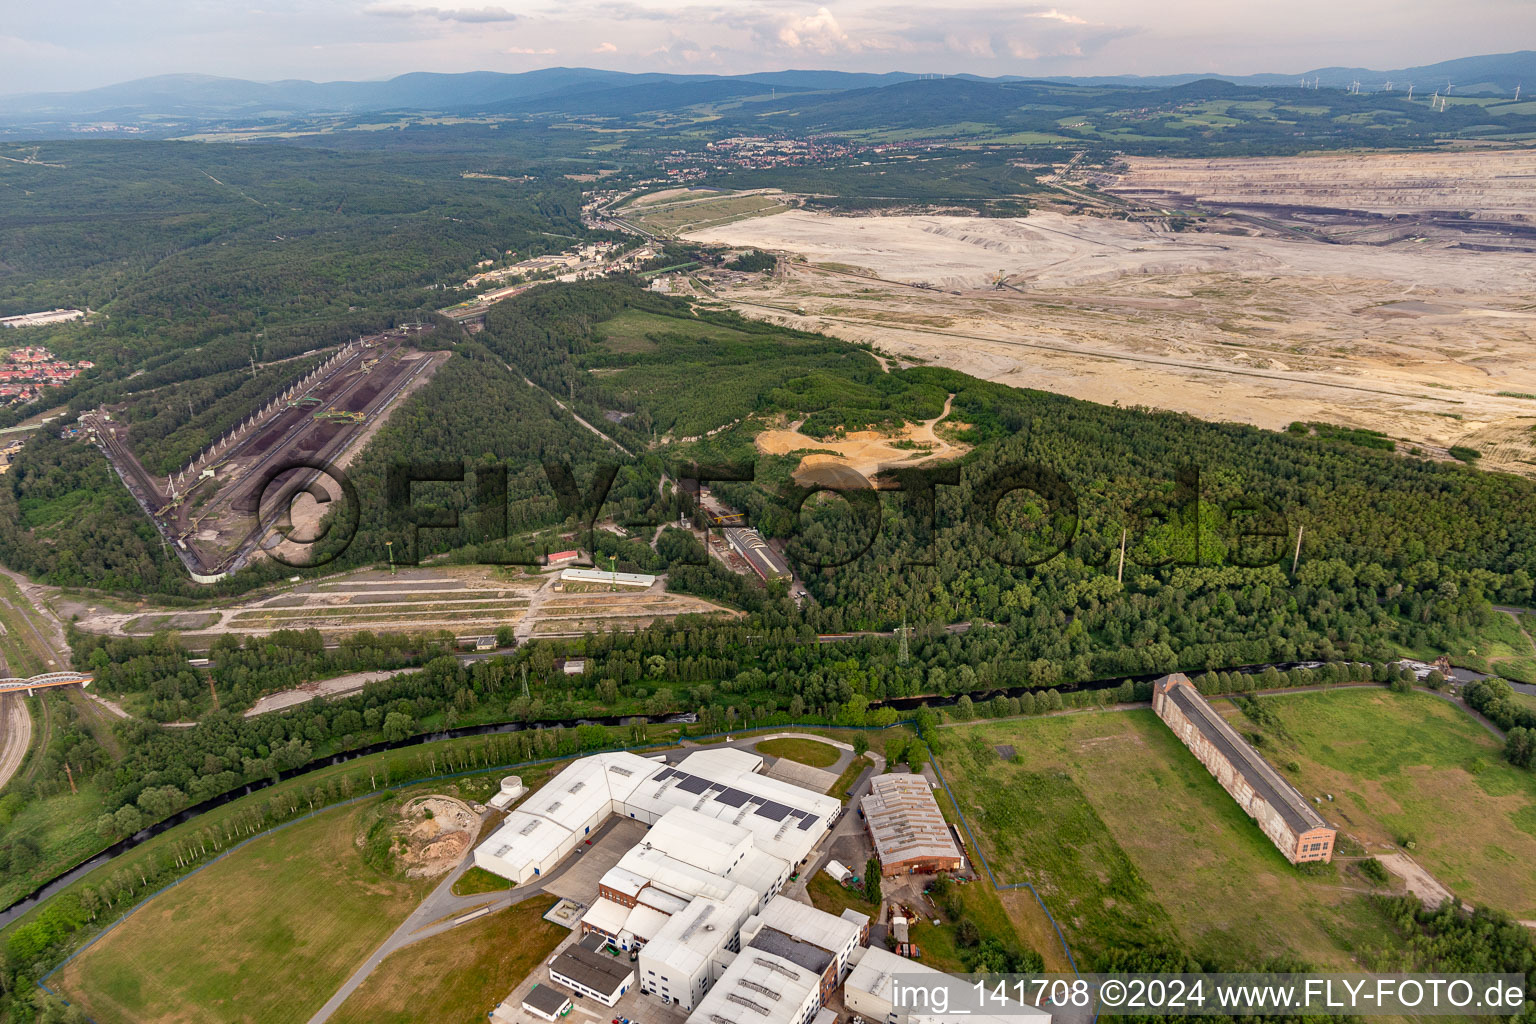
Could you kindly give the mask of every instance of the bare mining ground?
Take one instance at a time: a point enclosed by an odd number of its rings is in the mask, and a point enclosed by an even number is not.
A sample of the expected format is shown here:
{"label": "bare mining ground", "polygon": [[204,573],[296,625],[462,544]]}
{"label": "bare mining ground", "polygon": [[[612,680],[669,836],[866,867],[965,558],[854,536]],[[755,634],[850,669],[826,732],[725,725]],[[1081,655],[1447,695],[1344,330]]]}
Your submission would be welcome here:
{"label": "bare mining ground", "polygon": [[[1279,429],[1298,419],[1377,429],[1434,457],[1456,444],[1481,449],[1483,465],[1536,476],[1536,300],[1536,259],[1513,221],[1511,235],[1486,248],[1468,248],[1463,230],[1439,227],[1439,216],[1419,217],[1403,238],[1349,245],[1345,210],[1375,201],[1377,193],[1341,174],[1353,158],[1291,160],[1301,171],[1313,167],[1311,189],[1338,179],[1324,237],[1247,216],[1213,216],[1209,230],[1174,232],[1163,219],[1124,220],[1043,212],[1016,220],[942,216],[840,217],[797,211],[698,231],[689,237],[801,255],[771,277],[723,287],[717,294],[745,314],[873,344],[902,362],[941,365],[1011,385],[1044,389],[1106,404],[1139,405]],[[1490,211],[1471,211],[1474,218],[1513,217],[1511,193],[1536,198],[1536,190],[1507,153],[1453,155],[1474,179],[1459,196],[1462,204],[1487,195]],[[1195,178],[1206,164],[1218,186],[1230,177],[1229,161],[1183,161],[1180,174]],[[1359,222],[1375,230],[1379,220],[1363,212]],[[1395,160],[1439,160],[1438,154]]]}
{"label": "bare mining ground", "polygon": [[1189,196],[1207,204],[1228,205],[1259,203],[1322,207],[1347,206],[1352,209],[1394,215],[1468,211],[1491,219],[1536,221],[1536,148],[1494,151],[1473,150],[1430,153],[1355,153],[1326,156],[1216,159],[1128,158],[1126,173],[1103,183],[1116,194]]}

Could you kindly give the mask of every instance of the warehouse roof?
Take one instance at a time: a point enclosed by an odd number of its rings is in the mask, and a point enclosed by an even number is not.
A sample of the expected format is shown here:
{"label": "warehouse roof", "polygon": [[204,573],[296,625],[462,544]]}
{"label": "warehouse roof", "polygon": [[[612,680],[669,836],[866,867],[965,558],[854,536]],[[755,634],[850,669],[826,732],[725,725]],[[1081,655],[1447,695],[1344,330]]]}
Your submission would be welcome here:
{"label": "warehouse roof", "polygon": [[601,946],[601,940],[591,942],[599,937],[594,935],[583,941],[568,947],[558,955],[550,965],[551,972],[574,981],[605,996],[612,996],[633,977],[633,969],[628,962],[596,951],[592,946]]}
{"label": "warehouse roof", "polygon": [[1262,799],[1275,809],[1298,835],[1311,829],[1327,827],[1326,822],[1294,787],[1280,776],[1222,717],[1218,715],[1185,677],[1179,676],[1167,690],[1167,696],[1213,746],[1217,748]]}
{"label": "warehouse roof", "polygon": [[688,1018],[689,1024],[798,1024],[798,1014],[819,987],[820,975],[770,953],[748,948],[736,957]]}
{"label": "warehouse roof", "polygon": [[808,942],[835,955],[848,946],[857,944],[859,934],[869,922],[868,916],[847,910],[840,917],[781,895],[772,899],[758,916],[765,925],[802,941]]}
{"label": "warehouse roof", "polygon": [[561,578],[562,582],[605,584],[645,588],[652,586],[656,580],[656,575],[615,572],[608,570],[573,568],[562,569]]}
{"label": "warehouse roof", "polygon": [[[805,858],[842,808],[839,800],[758,773],[762,757],[725,747],[693,751],[675,767],[624,751],[600,754],[575,760],[518,807],[477,853],[477,864],[519,878],[573,846],[579,837],[612,814],[628,814],[655,821],[656,842],[665,844],[674,857],[722,874],[721,862],[742,860],[742,871],[765,881],[765,888]],[[750,834],[750,845],[784,863],[781,868],[758,859],[749,864],[731,850]],[[668,813],[679,807],[688,813],[662,827]]]}
{"label": "warehouse roof", "polygon": [[943,858],[958,859],[962,856],[924,776],[903,773],[878,775],[872,780],[870,793],[860,802],[881,863],[895,863],[918,858]]}
{"label": "warehouse roof", "polygon": [[551,1017],[558,1015],[570,1002],[569,996],[550,986],[536,984],[523,999],[523,1005]]}
{"label": "warehouse roof", "polygon": [[696,899],[683,911],[671,916],[665,925],[644,947],[644,954],[675,967],[684,975],[693,975],[702,964],[739,932],[740,926],[750,913],[755,897],[743,887],[738,888],[724,900],[705,898]]}
{"label": "warehouse roof", "polygon": [[819,976],[823,974],[835,958],[833,953],[816,944],[781,931],[771,926],[765,926],[748,942],[748,948],[781,957]]}
{"label": "warehouse roof", "polygon": [[[943,977],[944,973],[918,962],[897,955],[885,949],[873,946],[860,950],[860,957],[845,981],[845,993],[849,990],[867,993],[887,1003],[892,1001],[893,982],[896,977],[931,976]],[[1031,1004],[1010,1002],[1006,1007],[997,1007],[1004,1012],[995,1014],[970,1013],[966,1024],[1021,1024],[1021,1017],[1035,1022],[1049,1022],[1051,1016],[1049,1012]],[[899,1013],[898,1019],[911,1024],[933,1024],[943,1019]]]}

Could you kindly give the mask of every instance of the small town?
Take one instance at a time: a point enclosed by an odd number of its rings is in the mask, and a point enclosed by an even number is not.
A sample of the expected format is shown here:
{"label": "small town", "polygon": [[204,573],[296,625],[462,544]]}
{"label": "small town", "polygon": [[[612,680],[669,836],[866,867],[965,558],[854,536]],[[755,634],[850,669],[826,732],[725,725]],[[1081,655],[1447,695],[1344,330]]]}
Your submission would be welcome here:
{"label": "small town", "polygon": [[0,402],[9,405],[23,404],[34,399],[46,389],[60,387],[75,378],[83,371],[94,367],[94,363],[87,360],[72,363],[58,359],[49,349],[39,346],[27,346],[11,350],[0,364]]}
{"label": "small town", "polygon": [[0,44],[0,1024],[1176,1024],[1536,1024],[1536,81],[1536,0],[1297,5],[1065,0],[928,5],[851,0],[531,3],[82,3],[65,12],[13,2]]}

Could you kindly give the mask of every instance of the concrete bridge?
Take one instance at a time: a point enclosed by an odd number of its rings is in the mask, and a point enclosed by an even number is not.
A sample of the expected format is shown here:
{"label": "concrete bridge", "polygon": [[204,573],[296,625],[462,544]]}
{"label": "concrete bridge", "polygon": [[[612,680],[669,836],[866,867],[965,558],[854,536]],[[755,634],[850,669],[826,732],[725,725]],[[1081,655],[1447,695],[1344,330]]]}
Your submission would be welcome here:
{"label": "concrete bridge", "polygon": [[71,671],[60,671],[40,674],[29,678],[0,678],[0,694],[24,691],[30,696],[36,689],[73,685],[88,686],[93,678],[90,674]]}

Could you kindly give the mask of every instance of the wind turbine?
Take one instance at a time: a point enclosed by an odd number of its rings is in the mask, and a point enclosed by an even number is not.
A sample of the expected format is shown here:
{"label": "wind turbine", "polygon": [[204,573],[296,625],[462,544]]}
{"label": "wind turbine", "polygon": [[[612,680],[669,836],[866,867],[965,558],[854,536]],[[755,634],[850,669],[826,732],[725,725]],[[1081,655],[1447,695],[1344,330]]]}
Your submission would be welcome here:
{"label": "wind turbine", "polygon": [[1519,101],[1520,92],[1522,83],[1517,83],[1517,89],[1516,87],[1514,98],[1515,102]]}
{"label": "wind turbine", "polygon": [[1412,100],[1414,85],[1413,83],[1410,83],[1408,90],[1407,98],[1410,102]]}

